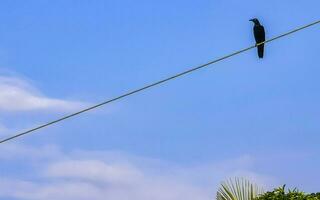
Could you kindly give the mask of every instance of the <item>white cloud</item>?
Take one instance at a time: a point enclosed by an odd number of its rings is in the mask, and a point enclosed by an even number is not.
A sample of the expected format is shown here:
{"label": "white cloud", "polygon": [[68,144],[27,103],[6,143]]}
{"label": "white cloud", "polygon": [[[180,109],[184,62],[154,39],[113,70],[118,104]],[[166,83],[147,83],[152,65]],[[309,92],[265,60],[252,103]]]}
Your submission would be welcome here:
{"label": "white cloud", "polygon": [[33,162],[40,163],[49,160],[58,160],[64,159],[66,155],[62,153],[60,149],[56,146],[52,145],[48,145],[41,147],[34,148],[27,146],[23,145],[11,144],[7,143],[6,145],[0,145],[0,160],[9,162],[13,161],[22,160],[35,161]]}
{"label": "white cloud", "polygon": [[0,138],[2,137],[6,137],[13,133],[15,130],[13,130],[10,126],[10,128],[5,125],[2,123],[1,124],[1,119],[0,122]]}
{"label": "white cloud", "polygon": [[0,137],[2,135],[6,135],[8,131],[8,130],[4,125],[0,124]]}
{"label": "white cloud", "polygon": [[136,180],[142,178],[141,172],[137,169],[125,165],[109,164],[101,161],[95,160],[68,160],[70,161],[59,162],[52,164],[48,169],[47,174],[52,177],[73,178],[79,179],[87,181],[93,181],[110,183],[117,184],[115,183],[124,184],[128,184],[132,183]]}
{"label": "white cloud", "polygon": [[124,154],[105,151],[96,152],[88,151],[75,151],[68,153],[64,153],[56,147],[52,146],[33,148],[17,145],[8,145],[0,147],[0,157],[3,163],[18,162],[20,159],[19,165],[31,169],[27,177],[13,178],[18,176],[1,175],[0,184],[0,199],[7,198],[13,198],[21,200],[80,200],[84,199],[97,200],[182,200],[192,200],[196,199],[209,200],[214,198],[217,184],[222,180],[229,176],[238,175],[248,175],[256,181],[265,183],[271,179],[265,179],[267,176],[260,175],[248,170],[254,159],[249,156],[242,156],[239,158],[196,167],[179,166],[162,161],[152,159],[130,156]]}
{"label": "white cloud", "polygon": [[10,77],[0,76],[0,111],[36,111],[40,110],[53,111],[69,111],[78,109],[84,105],[83,103],[75,101],[69,101],[47,97],[43,95],[33,87],[26,81],[21,79]]}

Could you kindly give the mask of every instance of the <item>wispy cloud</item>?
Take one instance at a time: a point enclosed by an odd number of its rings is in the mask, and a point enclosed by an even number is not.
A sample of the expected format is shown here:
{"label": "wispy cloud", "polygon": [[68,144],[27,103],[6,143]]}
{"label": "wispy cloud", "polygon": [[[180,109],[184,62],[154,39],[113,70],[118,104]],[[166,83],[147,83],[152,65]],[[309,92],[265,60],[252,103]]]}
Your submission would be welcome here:
{"label": "wispy cloud", "polygon": [[4,131],[8,130],[7,129],[4,125],[0,124],[0,132]]}
{"label": "wispy cloud", "polygon": [[47,97],[40,92],[34,87],[26,81],[24,80],[12,77],[0,76],[0,111],[16,111],[37,111],[41,110],[50,111],[57,111],[61,112],[70,111],[78,109],[84,106],[84,103],[76,101],[70,101],[59,99]]}
{"label": "wispy cloud", "polygon": [[146,158],[137,157],[119,153],[104,151],[99,152],[85,151],[75,151],[67,153],[63,153],[59,148],[53,146],[34,148],[23,146],[12,145],[1,147],[0,156],[3,162],[18,162],[23,165],[30,165],[24,168],[32,169],[30,173],[33,177],[21,177],[18,179],[7,174],[2,176],[0,183],[0,198],[13,198],[21,200],[36,200],[40,199],[55,200],[80,200],[85,199],[98,200],[102,199],[119,200],[125,200],[129,199],[134,200],[178,200],[182,199],[189,200],[199,199],[206,200],[213,199],[215,194],[217,184],[223,179],[234,174],[241,175],[241,170],[250,173],[252,179],[259,179],[263,176],[250,171],[246,171],[248,166],[252,162],[251,158],[247,156],[208,165],[193,167],[180,166],[162,161]]}
{"label": "wispy cloud", "polygon": [[0,136],[2,136],[8,134],[9,131],[8,128],[1,124],[0,125]]}

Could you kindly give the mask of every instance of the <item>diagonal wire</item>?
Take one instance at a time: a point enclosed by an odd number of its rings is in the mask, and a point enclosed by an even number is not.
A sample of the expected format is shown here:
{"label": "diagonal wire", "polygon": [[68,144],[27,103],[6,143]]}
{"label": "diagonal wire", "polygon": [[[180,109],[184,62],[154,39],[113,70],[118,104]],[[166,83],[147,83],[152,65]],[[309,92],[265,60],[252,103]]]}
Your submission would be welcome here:
{"label": "diagonal wire", "polygon": [[133,90],[109,100],[102,102],[92,106],[71,114],[65,116],[55,120],[47,123],[28,130],[14,135],[6,138],[0,141],[0,145],[1,144],[6,142],[31,133],[35,131],[57,123],[76,116],[89,111],[100,107],[110,103],[121,99],[134,94],[150,88],[161,84],[169,81],[198,70],[221,61],[237,55],[252,49],[260,45],[271,42],[294,33],[310,27],[320,23],[320,20],[314,22],[298,28],[265,41],[251,46],[237,51],[209,62],[182,72],[161,80],[150,84],[140,88]]}

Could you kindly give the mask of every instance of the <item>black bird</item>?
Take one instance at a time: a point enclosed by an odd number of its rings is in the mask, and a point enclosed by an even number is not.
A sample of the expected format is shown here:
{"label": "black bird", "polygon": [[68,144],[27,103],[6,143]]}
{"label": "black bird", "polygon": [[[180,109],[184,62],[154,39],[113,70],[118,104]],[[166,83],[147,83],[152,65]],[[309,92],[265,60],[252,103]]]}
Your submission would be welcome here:
{"label": "black bird", "polygon": [[[257,18],[256,18],[249,20],[252,21],[254,23],[254,27],[253,29],[254,35],[256,42],[256,44],[258,44],[265,41],[265,31],[263,26],[262,26]],[[263,58],[264,52],[264,44],[260,44],[262,45],[257,46],[258,54],[259,58]]]}

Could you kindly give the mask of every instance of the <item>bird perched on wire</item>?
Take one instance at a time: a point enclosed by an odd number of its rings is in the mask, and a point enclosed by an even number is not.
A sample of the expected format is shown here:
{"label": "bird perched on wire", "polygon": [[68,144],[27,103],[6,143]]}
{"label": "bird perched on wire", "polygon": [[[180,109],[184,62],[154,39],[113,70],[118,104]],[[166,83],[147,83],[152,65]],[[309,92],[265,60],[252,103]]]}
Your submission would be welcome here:
{"label": "bird perched on wire", "polygon": [[[249,20],[252,21],[254,24],[254,29],[253,27],[254,36],[256,41],[258,53],[259,58],[263,58],[264,54],[264,44],[260,44],[261,43],[265,41],[265,30],[263,26],[262,26],[257,18],[256,18]],[[259,43],[260,45],[258,45]]]}

